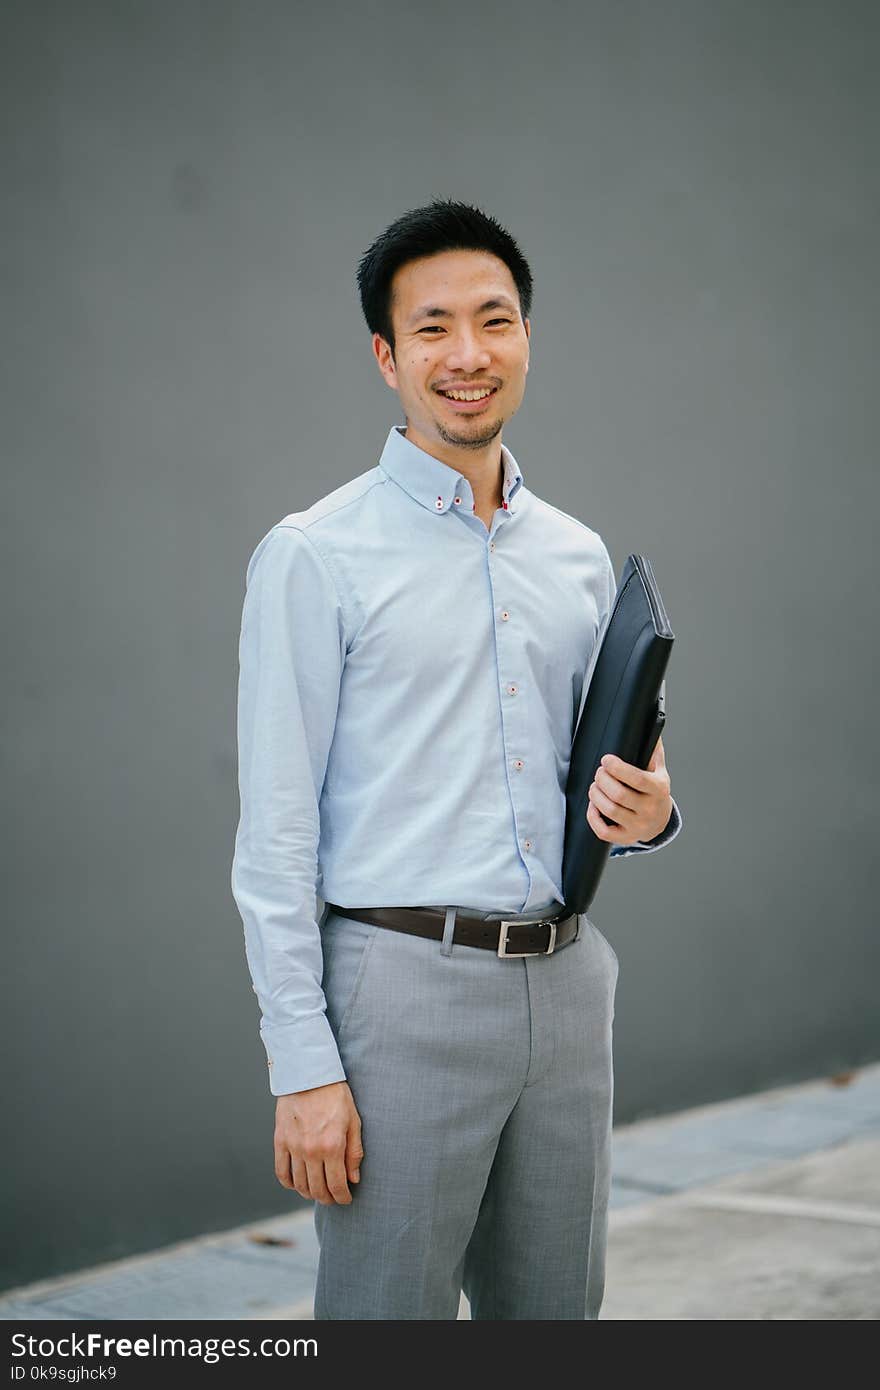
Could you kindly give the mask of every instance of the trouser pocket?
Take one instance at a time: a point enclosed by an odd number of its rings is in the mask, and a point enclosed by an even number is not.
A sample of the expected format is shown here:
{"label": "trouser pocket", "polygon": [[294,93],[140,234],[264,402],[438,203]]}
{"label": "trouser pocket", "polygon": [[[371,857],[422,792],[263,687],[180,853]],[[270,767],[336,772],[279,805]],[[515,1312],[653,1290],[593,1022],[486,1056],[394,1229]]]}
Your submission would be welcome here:
{"label": "trouser pocket", "polygon": [[598,941],[609,955],[616,968],[619,969],[619,960],[616,953],[608,940],[589,918],[586,914],[580,914],[581,928],[582,933],[586,930],[592,934]]}
{"label": "trouser pocket", "polygon": [[322,985],[327,1007],[327,1017],[337,1042],[341,1042],[355,1013],[372,947],[381,928],[376,925],[342,917],[330,911],[321,926],[323,961]]}

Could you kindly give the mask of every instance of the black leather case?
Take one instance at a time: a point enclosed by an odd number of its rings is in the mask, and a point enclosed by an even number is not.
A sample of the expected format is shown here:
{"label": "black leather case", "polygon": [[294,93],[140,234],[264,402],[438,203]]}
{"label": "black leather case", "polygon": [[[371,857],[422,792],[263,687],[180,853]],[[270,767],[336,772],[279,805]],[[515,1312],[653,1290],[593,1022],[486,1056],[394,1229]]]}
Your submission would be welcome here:
{"label": "black leather case", "polygon": [[630,554],[626,561],[612,606],[585,679],[586,686],[574,735],[566,789],[566,817],[563,862],[563,894],[567,912],[587,912],[595,894],[613,845],[597,838],[586,819],[588,793],[603,755],[610,753],[646,769],[665,722],[665,676],[674,638],[649,560],[643,556]]}

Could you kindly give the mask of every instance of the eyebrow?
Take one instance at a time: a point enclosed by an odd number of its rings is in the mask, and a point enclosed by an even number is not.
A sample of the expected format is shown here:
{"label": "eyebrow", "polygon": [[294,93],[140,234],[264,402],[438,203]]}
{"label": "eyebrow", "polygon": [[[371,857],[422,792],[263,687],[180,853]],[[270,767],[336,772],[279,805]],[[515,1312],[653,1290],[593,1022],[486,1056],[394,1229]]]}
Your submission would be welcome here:
{"label": "eyebrow", "polygon": [[[409,323],[413,324],[423,318],[433,318],[452,317],[452,312],[439,306],[428,305],[420,308],[410,317]],[[486,301],[475,310],[476,315],[492,309],[502,308],[516,314],[516,309],[507,298],[493,298]]]}

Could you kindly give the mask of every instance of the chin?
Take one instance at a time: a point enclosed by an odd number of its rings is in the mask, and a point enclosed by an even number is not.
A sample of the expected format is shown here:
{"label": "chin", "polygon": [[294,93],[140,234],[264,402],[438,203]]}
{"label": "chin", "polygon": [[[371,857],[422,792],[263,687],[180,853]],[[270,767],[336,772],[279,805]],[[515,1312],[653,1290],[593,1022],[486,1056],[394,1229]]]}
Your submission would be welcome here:
{"label": "chin", "polygon": [[445,442],[463,447],[479,448],[485,446],[501,432],[504,421],[500,417],[492,421],[480,421],[480,428],[467,431],[460,434],[448,429],[443,422],[438,422],[437,428],[440,436]]}

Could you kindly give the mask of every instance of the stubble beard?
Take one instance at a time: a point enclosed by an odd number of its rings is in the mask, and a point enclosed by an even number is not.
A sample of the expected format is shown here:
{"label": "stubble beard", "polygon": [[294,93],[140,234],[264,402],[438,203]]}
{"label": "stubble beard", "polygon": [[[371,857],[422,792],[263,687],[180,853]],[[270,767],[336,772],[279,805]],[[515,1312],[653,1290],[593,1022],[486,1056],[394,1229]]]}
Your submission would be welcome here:
{"label": "stubble beard", "polygon": [[483,448],[501,432],[503,425],[503,419],[498,418],[494,421],[488,422],[477,432],[464,435],[452,432],[441,420],[436,420],[437,431],[441,439],[446,443],[458,448],[478,450]]}

